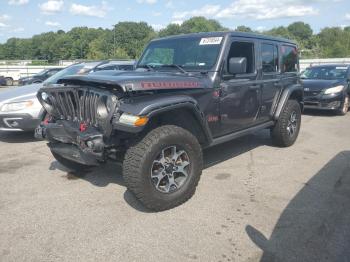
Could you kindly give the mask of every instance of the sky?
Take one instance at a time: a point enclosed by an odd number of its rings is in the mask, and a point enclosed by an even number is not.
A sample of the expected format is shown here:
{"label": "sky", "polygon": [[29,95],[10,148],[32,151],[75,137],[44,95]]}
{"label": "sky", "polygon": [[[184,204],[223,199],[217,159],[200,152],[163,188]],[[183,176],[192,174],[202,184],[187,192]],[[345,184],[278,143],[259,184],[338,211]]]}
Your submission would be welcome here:
{"label": "sky", "polygon": [[240,25],[248,26],[255,30],[264,30],[298,21],[309,23],[315,32],[319,32],[322,28],[329,26],[350,26],[350,0],[191,0],[88,0],[0,0],[0,44],[12,37],[26,38],[39,33],[50,31],[56,31],[61,29],[66,31],[77,26],[112,28],[113,25],[121,21],[144,21],[153,26],[156,30],[160,30],[170,23],[180,23],[193,16],[203,16],[217,20],[227,27],[234,29]]}

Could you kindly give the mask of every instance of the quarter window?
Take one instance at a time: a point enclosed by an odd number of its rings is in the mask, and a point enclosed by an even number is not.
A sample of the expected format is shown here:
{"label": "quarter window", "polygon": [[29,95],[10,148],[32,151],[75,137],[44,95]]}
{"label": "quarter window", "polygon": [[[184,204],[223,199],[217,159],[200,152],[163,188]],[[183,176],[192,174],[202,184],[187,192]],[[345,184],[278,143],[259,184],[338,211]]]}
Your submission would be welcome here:
{"label": "quarter window", "polygon": [[261,49],[262,55],[262,64],[263,72],[266,73],[270,73],[277,72],[278,70],[278,51],[277,46],[270,44],[262,44],[262,51]]}
{"label": "quarter window", "polygon": [[298,54],[297,49],[296,47],[283,45],[282,48],[282,56],[283,72],[297,72],[298,70]]}

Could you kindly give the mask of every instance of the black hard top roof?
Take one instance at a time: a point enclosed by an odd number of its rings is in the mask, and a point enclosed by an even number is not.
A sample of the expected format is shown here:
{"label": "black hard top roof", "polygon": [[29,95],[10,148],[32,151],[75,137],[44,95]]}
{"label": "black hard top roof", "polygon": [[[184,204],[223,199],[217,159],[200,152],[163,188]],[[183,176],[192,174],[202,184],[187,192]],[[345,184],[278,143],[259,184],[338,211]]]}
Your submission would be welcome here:
{"label": "black hard top roof", "polygon": [[233,37],[238,37],[251,38],[267,40],[275,41],[296,45],[295,41],[284,38],[271,36],[254,33],[239,32],[233,31],[224,31],[222,32],[203,32],[199,33],[183,34],[178,35],[155,39],[152,41],[156,41],[164,39],[174,39],[190,37],[220,37],[220,36],[224,37],[228,35],[232,36]]}

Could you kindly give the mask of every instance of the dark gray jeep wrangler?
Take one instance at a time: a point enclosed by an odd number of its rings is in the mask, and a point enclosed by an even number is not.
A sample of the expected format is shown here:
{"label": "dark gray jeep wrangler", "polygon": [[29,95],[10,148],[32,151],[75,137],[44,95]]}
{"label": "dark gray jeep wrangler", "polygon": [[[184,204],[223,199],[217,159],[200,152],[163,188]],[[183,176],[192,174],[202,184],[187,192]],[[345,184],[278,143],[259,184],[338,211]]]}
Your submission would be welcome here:
{"label": "dark gray jeep wrangler", "polygon": [[123,72],[105,76],[101,75],[73,76],[61,79],[58,85],[42,88],[38,93],[39,100],[50,115],[50,119],[41,125],[36,132],[37,137],[45,137],[49,141],[48,145],[54,157],[66,167],[79,170],[98,165],[109,160],[121,161],[123,165],[123,174],[127,187],[146,207],[158,211],[172,208],[183,203],[193,195],[201,175],[203,163],[201,149],[222,143],[257,130],[269,128],[275,145],[285,147],[290,146],[296,141],[300,128],[303,103],[303,90],[298,77],[298,54],[296,45],[288,40],[259,35],[233,32],[217,32],[183,35],[154,40],[148,45],[138,63],[134,72]]}

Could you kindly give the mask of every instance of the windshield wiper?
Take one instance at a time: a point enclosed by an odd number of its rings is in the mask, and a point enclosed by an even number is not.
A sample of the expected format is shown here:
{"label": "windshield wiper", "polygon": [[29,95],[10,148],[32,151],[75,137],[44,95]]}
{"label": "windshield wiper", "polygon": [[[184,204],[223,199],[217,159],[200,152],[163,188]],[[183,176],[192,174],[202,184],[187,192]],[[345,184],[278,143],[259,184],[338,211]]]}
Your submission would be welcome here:
{"label": "windshield wiper", "polygon": [[189,72],[188,72],[182,68],[182,66],[175,64],[163,64],[165,65],[161,65],[161,67],[166,67],[177,68],[178,70],[184,74],[189,74]]}
{"label": "windshield wiper", "polygon": [[143,64],[145,65],[139,65],[138,68],[145,68],[150,70],[151,71],[155,71],[154,67],[151,66],[147,64]]}

